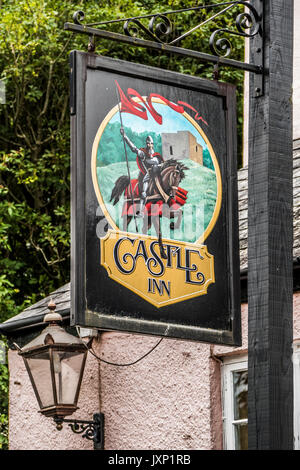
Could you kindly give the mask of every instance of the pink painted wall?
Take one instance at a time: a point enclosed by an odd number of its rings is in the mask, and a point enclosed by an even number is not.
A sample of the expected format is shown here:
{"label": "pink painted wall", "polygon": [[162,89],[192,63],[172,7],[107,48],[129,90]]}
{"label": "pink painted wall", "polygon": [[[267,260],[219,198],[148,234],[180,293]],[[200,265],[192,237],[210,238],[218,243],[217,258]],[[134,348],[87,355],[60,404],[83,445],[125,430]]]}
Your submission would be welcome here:
{"label": "pink painted wall", "polygon": [[[209,449],[211,444],[210,411],[209,395],[210,391],[209,345],[165,339],[153,353],[136,365],[129,367],[117,367],[101,364],[102,409],[106,417],[106,449]],[[97,349],[106,358],[115,362],[130,362],[143,355],[157,342],[157,338],[108,333],[102,336]]]}
{"label": "pink painted wall", "polygon": [[[79,409],[74,417],[85,419],[91,418],[94,412],[101,410],[105,415],[105,449],[118,450],[154,449],[159,450],[222,449],[222,413],[221,402],[220,357],[236,354],[244,354],[247,350],[247,304],[242,306],[243,347],[237,348],[166,339],[151,354],[135,365],[127,367],[117,367],[98,362],[93,356],[89,354],[79,401]],[[11,350],[9,354],[10,378],[10,449],[92,449],[93,445],[78,435],[73,434],[65,424],[63,431],[57,431],[51,419],[41,416],[21,358]],[[154,337],[109,332],[101,334],[94,342],[94,350],[100,356],[111,362],[126,363],[134,361],[151,349],[158,339]],[[300,339],[300,292],[294,295],[294,339]]]}

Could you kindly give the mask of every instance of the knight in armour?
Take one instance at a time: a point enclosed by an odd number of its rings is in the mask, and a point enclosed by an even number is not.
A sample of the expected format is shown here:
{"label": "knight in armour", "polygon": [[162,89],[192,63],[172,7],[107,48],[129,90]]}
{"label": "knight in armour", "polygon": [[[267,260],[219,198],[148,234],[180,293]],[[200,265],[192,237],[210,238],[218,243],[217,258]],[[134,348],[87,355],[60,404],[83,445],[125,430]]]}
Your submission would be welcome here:
{"label": "knight in armour", "polygon": [[143,176],[142,183],[142,189],[140,199],[140,210],[136,217],[143,217],[144,213],[144,209],[148,192],[149,183],[152,177],[159,175],[163,161],[161,154],[154,151],[154,145],[152,137],[150,135],[146,137],[145,147],[140,149],[135,146],[126,135],[124,130],[122,127],[120,131],[125,141],[133,153],[134,152],[137,156],[137,163],[140,170]]}

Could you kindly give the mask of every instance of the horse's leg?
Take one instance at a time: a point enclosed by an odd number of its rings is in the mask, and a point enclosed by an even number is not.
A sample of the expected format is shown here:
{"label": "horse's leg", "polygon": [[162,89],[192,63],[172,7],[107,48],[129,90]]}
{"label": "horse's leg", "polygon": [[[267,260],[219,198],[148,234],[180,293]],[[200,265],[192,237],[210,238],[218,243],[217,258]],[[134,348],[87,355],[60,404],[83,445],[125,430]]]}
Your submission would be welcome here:
{"label": "horse's leg", "polygon": [[[173,219],[175,219],[171,222],[170,223],[170,229],[172,230],[180,228],[181,223],[183,214],[181,209],[177,210],[170,213],[170,218]],[[175,218],[177,217],[177,219]],[[176,222],[175,220],[176,219]]]}
{"label": "horse's leg", "polygon": [[128,227],[129,224],[132,218],[132,216],[128,215],[125,214],[123,217],[123,231],[127,231]]}
{"label": "horse's leg", "polygon": [[167,259],[167,256],[164,249],[162,241],[161,224],[161,218],[162,217],[158,216],[159,235],[159,239],[160,253],[162,259]]}
{"label": "horse's leg", "polygon": [[[173,230],[175,229],[175,225],[174,221],[171,221],[170,224],[170,230],[174,231]],[[171,216],[171,218],[174,218],[174,213],[172,213]]]}
{"label": "horse's leg", "polygon": [[164,249],[162,241],[161,224],[161,217],[159,216],[154,216],[153,219],[153,223],[158,237],[158,241],[160,249],[160,254],[162,259],[167,259],[167,256]]}
{"label": "horse's leg", "polygon": [[183,213],[181,209],[180,209],[177,211],[178,215],[176,222],[174,224],[174,229],[179,229],[182,221],[182,217]]}
{"label": "horse's leg", "polygon": [[150,217],[145,214],[144,218],[143,219],[143,223],[142,232],[143,234],[147,234],[148,231],[151,226]]}

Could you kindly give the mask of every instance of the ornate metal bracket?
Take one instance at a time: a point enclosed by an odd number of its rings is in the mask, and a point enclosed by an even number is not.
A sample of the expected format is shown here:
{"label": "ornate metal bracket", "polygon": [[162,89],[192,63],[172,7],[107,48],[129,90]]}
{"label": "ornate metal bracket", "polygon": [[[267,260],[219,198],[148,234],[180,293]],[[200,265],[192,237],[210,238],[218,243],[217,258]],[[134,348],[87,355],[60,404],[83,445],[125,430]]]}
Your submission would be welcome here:
{"label": "ornate metal bracket", "polygon": [[58,417],[54,417],[57,429],[61,430],[63,426],[63,423],[67,423],[73,432],[77,434],[82,434],[82,437],[94,441],[94,449],[100,450],[104,449],[104,413],[95,413],[93,416],[93,421],[74,419],[69,419]]}
{"label": "ornate metal bracket", "polygon": [[[83,11],[76,11],[73,16],[74,23],[65,23],[65,30],[90,35],[89,51],[95,51],[95,37],[99,37],[126,43],[135,46],[150,48],[187,57],[191,57],[203,62],[208,62],[252,72],[263,77],[263,0],[260,1],[261,7],[257,9],[248,1],[228,1],[159,13],[92,23],[83,23],[85,15]],[[221,17],[234,8],[239,8],[235,20],[235,28],[231,29],[221,28],[215,30],[211,33],[209,45],[213,55],[187,49],[178,46],[185,38],[217,18]],[[233,48],[229,39],[230,36],[238,36],[251,39],[255,38],[257,43],[257,50],[261,51],[254,60],[252,64],[230,59]],[[198,11],[211,12],[214,13],[191,29],[174,38],[175,32],[174,25],[170,19],[171,15],[175,16],[181,13]],[[123,27],[123,34],[105,30],[101,27],[108,27],[120,23]],[[142,34],[142,38],[137,37]]]}

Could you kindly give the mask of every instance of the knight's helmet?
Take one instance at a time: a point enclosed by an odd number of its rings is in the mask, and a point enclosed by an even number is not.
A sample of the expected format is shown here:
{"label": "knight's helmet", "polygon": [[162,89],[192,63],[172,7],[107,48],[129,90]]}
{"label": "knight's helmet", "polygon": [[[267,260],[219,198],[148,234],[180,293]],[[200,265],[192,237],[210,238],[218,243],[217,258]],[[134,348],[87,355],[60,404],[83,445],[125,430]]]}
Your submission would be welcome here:
{"label": "knight's helmet", "polygon": [[146,142],[146,146],[148,150],[149,153],[152,154],[154,153],[153,146],[152,148],[148,148],[149,143],[150,144],[154,145],[153,138],[149,135],[148,137],[147,135]]}

